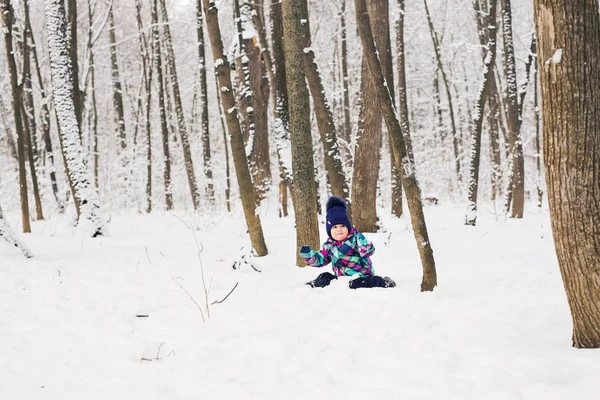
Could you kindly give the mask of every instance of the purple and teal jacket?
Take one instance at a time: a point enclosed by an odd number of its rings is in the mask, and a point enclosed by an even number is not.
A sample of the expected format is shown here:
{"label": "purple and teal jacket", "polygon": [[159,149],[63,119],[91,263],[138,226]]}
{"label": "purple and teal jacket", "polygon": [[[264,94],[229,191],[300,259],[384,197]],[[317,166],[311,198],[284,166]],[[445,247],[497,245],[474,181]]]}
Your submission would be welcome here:
{"label": "purple and teal jacket", "polygon": [[319,251],[311,250],[305,253],[300,252],[300,256],[306,261],[309,266],[316,267],[322,267],[332,262],[333,273],[337,276],[352,276],[356,275],[361,277],[374,275],[374,271],[370,257],[375,251],[374,245],[357,229],[352,229],[347,238],[342,241],[338,241],[328,238]]}

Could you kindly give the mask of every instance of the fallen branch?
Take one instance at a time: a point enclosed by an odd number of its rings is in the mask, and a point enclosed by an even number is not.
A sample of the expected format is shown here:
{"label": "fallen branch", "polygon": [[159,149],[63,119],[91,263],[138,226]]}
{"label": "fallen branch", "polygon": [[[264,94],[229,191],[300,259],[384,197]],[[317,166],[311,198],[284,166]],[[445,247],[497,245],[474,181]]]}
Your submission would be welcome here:
{"label": "fallen branch", "polygon": [[181,283],[177,281],[174,277],[171,277],[173,281],[179,285],[181,289],[185,292],[197,307],[199,310],[201,314],[204,323],[205,322],[206,322],[204,315],[204,314],[201,307],[196,301],[193,297]]}
{"label": "fallen branch", "polygon": [[237,282],[229,293],[221,300],[213,301],[210,305],[223,303],[233,292],[237,286],[238,286],[239,282]]}

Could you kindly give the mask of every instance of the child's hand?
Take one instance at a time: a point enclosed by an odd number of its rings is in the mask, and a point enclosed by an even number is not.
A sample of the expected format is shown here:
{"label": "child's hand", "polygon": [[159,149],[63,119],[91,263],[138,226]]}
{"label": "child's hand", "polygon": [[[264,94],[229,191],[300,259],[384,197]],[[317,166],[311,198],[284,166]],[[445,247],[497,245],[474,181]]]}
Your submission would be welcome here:
{"label": "child's hand", "polygon": [[310,246],[305,245],[303,246],[302,246],[300,250],[300,254],[303,255],[303,254],[308,255],[310,254],[312,250]]}

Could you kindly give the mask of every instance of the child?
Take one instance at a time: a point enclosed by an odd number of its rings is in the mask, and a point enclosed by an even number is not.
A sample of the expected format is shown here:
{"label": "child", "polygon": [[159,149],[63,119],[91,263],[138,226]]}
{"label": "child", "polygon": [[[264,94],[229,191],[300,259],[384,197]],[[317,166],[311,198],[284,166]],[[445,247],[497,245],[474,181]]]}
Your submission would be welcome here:
{"label": "child", "polygon": [[306,283],[312,287],[326,287],[335,279],[340,276],[354,276],[358,277],[349,282],[349,288],[395,287],[395,282],[388,277],[375,276],[370,257],[374,252],[374,246],[363,234],[353,227],[347,215],[347,207],[344,200],[332,195],[327,201],[326,210],[326,227],[329,238],[323,245],[322,249],[318,252],[314,251],[308,246],[301,246],[300,255],[311,267],[323,267],[331,262],[334,274],[327,272],[322,273],[314,280]]}

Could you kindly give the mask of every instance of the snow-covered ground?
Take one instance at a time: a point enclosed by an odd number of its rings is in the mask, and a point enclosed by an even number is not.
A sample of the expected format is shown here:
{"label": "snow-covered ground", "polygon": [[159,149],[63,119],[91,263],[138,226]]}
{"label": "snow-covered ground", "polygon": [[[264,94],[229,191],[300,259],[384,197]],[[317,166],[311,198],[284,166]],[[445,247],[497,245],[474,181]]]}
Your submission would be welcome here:
{"label": "snow-covered ground", "polygon": [[[303,284],[322,271],[294,266],[295,233],[292,219],[262,216],[269,256],[252,260],[259,273],[247,266],[234,271],[231,266],[247,243],[243,218],[205,217],[159,212],[152,215],[112,215],[108,237],[93,239],[80,236],[61,219],[33,223],[34,234],[20,236],[37,256],[29,260],[0,241],[0,400],[68,399],[331,399],[599,399],[600,352],[592,350],[576,350],[571,347],[571,320],[553,247],[548,215],[532,211],[522,220],[497,220],[489,210],[480,215],[477,228],[463,226],[463,210],[443,206],[427,208],[426,214],[437,265],[438,286],[433,293],[420,293],[421,267],[408,219],[382,219],[387,233],[366,234],[377,246],[373,260],[377,273],[395,278],[397,288],[349,290],[343,281],[324,289],[311,289]],[[202,281],[202,265],[210,302],[222,299],[239,283],[226,301],[211,306],[205,324],[196,303],[203,309],[206,303]],[[196,240],[203,249],[199,262]]]}

